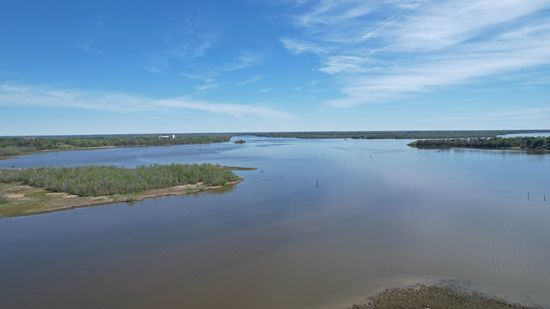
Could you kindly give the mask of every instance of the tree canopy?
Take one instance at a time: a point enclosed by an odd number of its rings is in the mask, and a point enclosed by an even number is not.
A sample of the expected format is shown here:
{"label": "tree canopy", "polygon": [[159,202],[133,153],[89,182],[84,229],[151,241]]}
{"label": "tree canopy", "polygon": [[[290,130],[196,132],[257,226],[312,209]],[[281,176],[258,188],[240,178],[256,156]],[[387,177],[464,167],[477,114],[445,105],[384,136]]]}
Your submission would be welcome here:
{"label": "tree canopy", "polygon": [[210,164],[172,164],[168,165],[161,165],[139,166],[135,168],[126,168],[114,166],[55,167],[32,168],[13,170],[0,170],[0,182],[17,182],[58,192],[64,192],[81,196],[97,196],[119,194],[137,193],[152,189],[166,188],[180,185],[202,183],[206,185],[223,185],[240,179],[230,169],[222,166]]}
{"label": "tree canopy", "polygon": [[469,138],[447,139],[432,139],[418,140],[409,144],[409,146],[420,148],[470,148],[493,149],[518,149],[544,151],[550,151],[550,137],[511,137],[507,138],[501,137],[494,137],[492,138]]}
{"label": "tree canopy", "polygon": [[156,146],[190,144],[201,144],[222,142],[226,142],[230,140],[231,135],[223,134],[218,135],[202,134],[191,134],[189,135],[174,135],[162,136],[154,135],[114,136],[91,136],[69,137],[0,137],[0,157],[10,156],[46,150],[64,150],[103,147]]}

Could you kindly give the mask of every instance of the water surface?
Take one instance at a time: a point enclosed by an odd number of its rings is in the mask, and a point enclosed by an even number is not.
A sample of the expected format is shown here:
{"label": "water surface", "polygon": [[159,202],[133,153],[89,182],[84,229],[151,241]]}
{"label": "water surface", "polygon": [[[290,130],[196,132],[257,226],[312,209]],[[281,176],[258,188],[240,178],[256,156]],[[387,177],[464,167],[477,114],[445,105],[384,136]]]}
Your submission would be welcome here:
{"label": "water surface", "polygon": [[512,134],[500,135],[500,137],[550,137],[550,132],[536,132],[534,133],[520,133]]}
{"label": "water surface", "polygon": [[550,156],[519,152],[464,149],[443,151],[408,148],[406,140],[318,140],[247,138],[247,143],[124,148],[34,154],[0,161],[0,167],[15,167],[105,164],[135,166],[139,164],[205,162],[259,168],[253,171],[237,171],[246,179],[229,192],[153,199],[131,204],[121,203],[18,218],[0,219],[0,306],[7,308],[308,308],[338,308],[384,287],[426,280],[453,280],[465,286],[511,299],[550,305]]}

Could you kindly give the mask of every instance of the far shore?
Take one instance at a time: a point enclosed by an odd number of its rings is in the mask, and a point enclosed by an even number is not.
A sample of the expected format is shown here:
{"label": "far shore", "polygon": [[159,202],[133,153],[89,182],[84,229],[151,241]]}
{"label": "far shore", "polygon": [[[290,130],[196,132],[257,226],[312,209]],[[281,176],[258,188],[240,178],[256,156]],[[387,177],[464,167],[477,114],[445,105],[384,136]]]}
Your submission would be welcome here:
{"label": "far shore", "polygon": [[142,136],[138,135],[122,136],[75,136],[29,137],[0,137],[0,159],[5,159],[16,156],[41,152],[96,149],[126,147],[161,146],[172,145],[207,144],[225,142],[230,141],[231,136],[227,134],[218,135],[206,134],[202,135],[182,134],[172,134],[171,137],[166,136],[146,135]]}
{"label": "far shore", "polygon": [[206,145],[204,144],[175,144],[173,145],[133,145],[111,146],[105,146],[83,147],[68,148],[52,149],[44,149],[36,151],[30,152],[25,152],[17,154],[4,156],[0,156],[0,160],[5,160],[27,155],[55,152],[80,151],[91,150],[109,149],[128,148],[154,147],[176,146],[187,145]]}
{"label": "far shore", "polygon": [[167,196],[174,196],[190,194],[208,191],[217,191],[232,188],[244,179],[240,177],[238,180],[227,183],[224,185],[206,185],[201,183],[181,185],[167,188],[148,190],[139,193],[131,194],[120,194],[104,196],[92,196],[86,197],[70,194],[63,192],[52,192],[45,189],[30,186],[19,183],[0,183],[0,192],[4,192],[3,198],[6,202],[0,205],[0,218],[5,217],[13,217],[24,216],[47,213],[90,206],[126,202],[134,202],[149,199]]}
{"label": "far shore", "polygon": [[45,149],[37,151],[31,152],[25,152],[17,154],[4,156],[0,156],[0,160],[5,160],[27,155],[35,154],[53,152],[58,152],[86,150],[90,150],[107,149],[116,148],[137,147],[145,147],[143,146],[99,146],[95,147],[81,147],[77,148],[55,149]]}
{"label": "far shore", "polygon": [[524,151],[530,153],[544,154],[550,152],[550,137],[493,137],[491,138],[461,138],[439,139],[422,139],[409,143],[408,146],[423,149],[442,149],[461,148],[476,149],[499,150],[511,150]]}

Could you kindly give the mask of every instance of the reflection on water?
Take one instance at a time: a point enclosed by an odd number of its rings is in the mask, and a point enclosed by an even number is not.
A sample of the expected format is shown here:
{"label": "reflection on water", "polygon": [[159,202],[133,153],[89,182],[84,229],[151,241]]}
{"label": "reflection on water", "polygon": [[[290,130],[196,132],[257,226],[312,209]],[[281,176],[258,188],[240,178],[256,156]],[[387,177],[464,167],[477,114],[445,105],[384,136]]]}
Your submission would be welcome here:
{"label": "reflection on water", "polygon": [[550,156],[525,154],[520,152],[462,151],[454,150],[442,152],[409,148],[405,140],[312,140],[251,138],[243,145],[229,144],[113,149],[45,153],[0,161],[0,167],[17,166],[104,164],[134,165],[179,162],[211,162],[234,166],[258,167],[252,171],[237,171],[246,179],[233,190],[222,194],[207,193],[180,197],[167,197],[130,204],[116,204],[27,217],[0,220],[0,300],[5,308],[121,308],[181,307],[188,308],[336,308],[384,287],[426,280],[449,279],[489,293],[550,306],[550,200],[544,201],[544,194],[550,197]]}

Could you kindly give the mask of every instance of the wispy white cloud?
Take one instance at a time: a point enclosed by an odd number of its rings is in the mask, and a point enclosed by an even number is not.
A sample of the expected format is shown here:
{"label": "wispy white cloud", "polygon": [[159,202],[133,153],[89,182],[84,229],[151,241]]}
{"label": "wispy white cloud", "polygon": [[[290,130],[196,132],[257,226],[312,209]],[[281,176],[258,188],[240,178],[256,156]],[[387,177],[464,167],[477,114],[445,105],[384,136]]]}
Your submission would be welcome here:
{"label": "wispy white cloud", "polygon": [[195,86],[195,90],[199,92],[203,92],[209,90],[211,90],[219,88],[219,86],[217,83],[213,82],[209,83],[206,83],[201,85]]}
{"label": "wispy white cloud", "polygon": [[76,46],[83,51],[90,54],[102,54],[102,50],[95,46],[91,39],[87,37],[83,36],[80,40],[77,41]]}
{"label": "wispy white cloud", "polygon": [[311,53],[322,54],[326,52],[324,48],[319,45],[314,43],[310,41],[300,39],[288,38],[284,38],[280,41],[286,49],[292,53],[297,55],[307,53]]}
{"label": "wispy white cloud", "polygon": [[10,83],[0,83],[0,106],[23,107],[28,106],[50,108],[69,108],[121,112],[141,112],[187,110],[193,110],[238,117],[251,116],[269,119],[290,120],[296,118],[293,114],[275,109],[268,106],[256,104],[217,103],[192,100],[185,97],[175,97],[158,99],[145,96],[116,92],[88,91],[77,89],[58,88]]}
{"label": "wispy white cloud", "polygon": [[259,65],[263,63],[265,55],[261,52],[249,50],[244,50],[239,53],[236,60],[230,63],[221,66],[219,72],[229,72],[243,69]]}
{"label": "wispy white cloud", "polygon": [[147,64],[143,65],[143,69],[144,69],[152,73],[162,73],[167,69],[168,65],[168,60],[166,56],[161,55],[157,54],[158,55],[151,55],[150,60]]}
{"label": "wispy white cloud", "polygon": [[183,64],[192,62],[201,57],[205,56],[208,51],[215,47],[222,33],[219,29],[211,24],[207,24],[198,17],[187,16],[183,18],[178,25],[166,32],[162,43],[160,49],[151,52],[143,53],[145,58],[145,63],[141,66],[146,70],[153,73],[162,73],[169,69],[170,66],[176,64]]}
{"label": "wispy white cloud", "polygon": [[[203,84],[195,86],[196,91],[205,91],[219,88],[220,84],[216,82],[222,75],[236,71],[245,69],[259,65],[263,63],[265,57],[263,53],[256,51],[244,50],[237,53],[234,59],[221,64],[217,64],[209,68],[201,68],[200,73],[183,73],[181,76],[193,80],[201,82]],[[255,76],[254,79],[247,81],[251,83],[259,80],[263,77]]]}
{"label": "wispy white cloud", "polygon": [[546,13],[550,8],[550,0],[524,0],[478,1],[469,0],[423,1],[312,0],[299,2],[293,7],[294,12],[293,25],[300,31],[298,35],[281,40],[284,46],[293,54],[313,53],[319,57],[319,71],[335,76],[341,98],[324,103],[334,107],[352,107],[362,104],[387,101],[404,94],[427,91],[440,87],[473,82],[481,78],[527,69],[550,63],[550,17]]}
{"label": "wispy white cloud", "polygon": [[360,73],[365,71],[365,65],[373,61],[367,57],[348,56],[342,55],[338,55],[336,56],[328,56],[322,60],[322,66],[319,70],[323,72],[328,74],[351,73]]}
{"label": "wispy white cloud", "polygon": [[190,101],[179,98],[173,98],[175,99],[159,100],[157,102],[158,107],[173,108],[178,108],[198,110],[208,112],[226,114],[235,117],[254,116],[271,119],[290,120],[295,119],[294,115],[289,113],[273,109],[265,106],[257,105],[233,104],[225,104]]}
{"label": "wispy white cloud", "polygon": [[272,87],[268,87],[266,88],[262,88],[257,91],[260,93],[265,93],[270,92],[276,89]]}
{"label": "wispy white cloud", "polygon": [[264,77],[260,75],[256,75],[249,78],[238,83],[236,85],[243,86],[255,83],[263,79]]}
{"label": "wispy white cloud", "polygon": [[423,91],[443,86],[454,85],[471,81],[475,79],[530,67],[541,64],[550,63],[550,36],[543,35],[537,40],[535,35],[527,40],[509,40],[495,41],[490,44],[484,43],[475,43],[464,46],[464,51],[460,50],[440,55],[434,55],[432,60],[422,63],[416,63],[394,68],[388,68],[385,73],[367,74],[359,76],[349,76],[344,80],[340,91],[348,97],[328,102],[330,106],[341,107],[350,107],[364,103],[368,103],[390,99],[400,94]]}
{"label": "wispy white cloud", "polygon": [[182,73],[181,76],[189,79],[194,80],[200,81],[206,83],[211,83],[215,82],[215,78],[209,76],[196,74]]}
{"label": "wispy white cloud", "polygon": [[395,48],[404,49],[434,50],[454,45],[491,31],[499,31],[493,27],[503,26],[518,19],[540,11],[550,6],[548,0],[511,0],[489,1],[456,0],[454,1],[438,1],[420,7],[418,11],[391,26],[387,34],[395,41]]}
{"label": "wispy white cloud", "polygon": [[208,50],[215,46],[216,42],[220,36],[220,32],[207,28],[205,29],[203,25],[194,21],[188,20],[183,27],[169,34],[166,40],[167,47],[164,52],[166,54],[181,60],[191,60],[205,55]]}
{"label": "wispy white cloud", "polygon": [[304,83],[304,84],[294,88],[295,90],[300,91],[306,89],[310,89],[315,87],[320,83],[316,80],[311,80]]}
{"label": "wispy white cloud", "polygon": [[142,53],[145,59],[142,68],[153,73],[180,72],[184,71],[186,75],[201,75],[213,79],[225,73],[245,69],[263,63],[265,54],[259,51],[249,50],[244,49],[236,52],[231,52],[225,53],[223,58],[216,57],[214,62],[207,54],[212,50],[220,47],[220,39],[223,33],[223,27],[214,23],[206,23],[204,18],[196,15],[194,16],[186,16],[176,25],[165,34],[163,42],[157,50]]}
{"label": "wispy white cloud", "polygon": [[100,20],[96,20],[92,25],[91,30],[82,35],[77,41],[75,45],[79,49],[89,54],[98,55],[102,54],[103,50],[99,46],[102,41],[111,36],[111,31],[109,30],[104,22]]}

